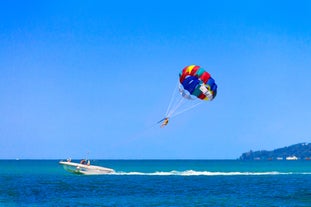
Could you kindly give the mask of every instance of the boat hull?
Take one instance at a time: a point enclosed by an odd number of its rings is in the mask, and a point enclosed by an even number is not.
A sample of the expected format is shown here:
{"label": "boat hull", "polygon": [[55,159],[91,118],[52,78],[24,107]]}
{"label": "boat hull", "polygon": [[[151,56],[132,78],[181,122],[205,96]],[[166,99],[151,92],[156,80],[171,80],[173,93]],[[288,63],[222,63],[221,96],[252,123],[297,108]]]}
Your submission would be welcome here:
{"label": "boat hull", "polygon": [[67,171],[75,174],[92,175],[107,174],[111,174],[115,172],[114,170],[109,168],[103,167],[98,166],[81,164],[72,162],[64,161],[60,161],[59,164],[61,164],[64,168]]}

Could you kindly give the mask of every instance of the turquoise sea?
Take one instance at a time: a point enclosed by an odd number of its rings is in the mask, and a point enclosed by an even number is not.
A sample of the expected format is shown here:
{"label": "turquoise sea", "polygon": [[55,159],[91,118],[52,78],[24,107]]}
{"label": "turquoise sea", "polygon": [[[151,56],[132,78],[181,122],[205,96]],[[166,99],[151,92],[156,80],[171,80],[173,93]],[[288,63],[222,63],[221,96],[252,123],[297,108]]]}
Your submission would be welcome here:
{"label": "turquoise sea", "polygon": [[304,160],[290,161],[250,161],[228,160],[92,160],[92,164],[112,168],[117,172],[115,174],[107,175],[77,175],[68,173],[58,164],[59,160],[0,160],[0,206],[106,206],[230,206],[311,206],[311,161]]}

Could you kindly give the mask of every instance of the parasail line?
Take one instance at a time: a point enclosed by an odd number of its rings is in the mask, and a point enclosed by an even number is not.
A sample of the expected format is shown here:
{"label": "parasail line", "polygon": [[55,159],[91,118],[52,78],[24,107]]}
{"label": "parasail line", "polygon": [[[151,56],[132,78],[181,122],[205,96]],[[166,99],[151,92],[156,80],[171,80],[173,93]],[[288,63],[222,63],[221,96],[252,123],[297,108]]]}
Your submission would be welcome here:
{"label": "parasail line", "polygon": [[177,109],[181,106],[185,99],[182,97],[181,96],[175,105],[175,107],[171,109],[167,115],[167,117],[171,117],[172,113],[173,115]]}
{"label": "parasail line", "polygon": [[170,102],[169,104],[165,115],[167,116],[171,110],[173,102],[174,103],[176,99],[176,93],[178,89],[179,81],[177,81],[177,84],[173,91]]}
{"label": "parasail line", "polygon": [[195,103],[195,104],[184,109],[176,113],[172,116],[171,115],[171,119],[172,117],[176,117],[176,116],[188,111],[192,109],[201,104],[202,104],[202,102],[199,102]]}

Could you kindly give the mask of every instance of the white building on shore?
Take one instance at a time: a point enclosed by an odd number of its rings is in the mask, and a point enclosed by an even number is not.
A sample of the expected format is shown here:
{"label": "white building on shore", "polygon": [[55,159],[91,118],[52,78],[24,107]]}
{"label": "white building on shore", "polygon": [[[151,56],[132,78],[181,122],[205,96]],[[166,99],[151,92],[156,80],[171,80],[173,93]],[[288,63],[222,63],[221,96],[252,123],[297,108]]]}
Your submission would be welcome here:
{"label": "white building on shore", "polygon": [[286,160],[297,160],[299,159],[295,156],[290,156],[286,157]]}

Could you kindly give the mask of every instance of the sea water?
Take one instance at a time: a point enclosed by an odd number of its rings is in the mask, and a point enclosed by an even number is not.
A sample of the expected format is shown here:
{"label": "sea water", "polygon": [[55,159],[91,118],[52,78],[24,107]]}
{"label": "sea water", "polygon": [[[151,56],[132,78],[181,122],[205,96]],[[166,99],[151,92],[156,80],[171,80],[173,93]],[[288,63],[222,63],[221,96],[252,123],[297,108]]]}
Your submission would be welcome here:
{"label": "sea water", "polygon": [[228,160],[93,160],[91,164],[112,168],[117,172],[109,175],[75,175],[66,171],[58,164],[59,160],[0,160],[0,206],[134,206],[239,206],[311,206],[311,161],[304,160],[286,161],[250,161]]}

